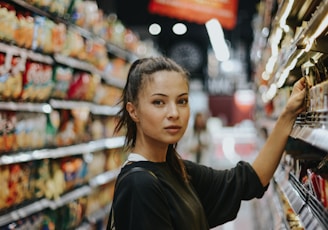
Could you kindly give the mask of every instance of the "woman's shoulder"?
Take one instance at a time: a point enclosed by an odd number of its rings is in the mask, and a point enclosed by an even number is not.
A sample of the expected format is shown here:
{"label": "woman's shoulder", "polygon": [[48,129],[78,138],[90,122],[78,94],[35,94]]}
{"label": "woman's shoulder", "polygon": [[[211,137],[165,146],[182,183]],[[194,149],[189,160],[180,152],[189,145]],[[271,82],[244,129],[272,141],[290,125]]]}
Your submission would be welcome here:
{"label": "woman's shoulder", "polygon": [[130,164],[124,166],[119,174],[117,178],[116,185],[118,188],[121,184],[128,188],[139,186],[139,188],[142,187],[152,185],[155,183],[153,182],[158,180],[158,179],[154,171],[151,166],[152,165],[144,164],[138,164],[138,162]]}
{"label": "woman's shoulder", "polygon": [[202,168],[208,168],[208,167],[195,162],[190,160],[183,160],[184,166],[185,164],[186,169],[188,172],[191,171],[195,171],[202,170]]}

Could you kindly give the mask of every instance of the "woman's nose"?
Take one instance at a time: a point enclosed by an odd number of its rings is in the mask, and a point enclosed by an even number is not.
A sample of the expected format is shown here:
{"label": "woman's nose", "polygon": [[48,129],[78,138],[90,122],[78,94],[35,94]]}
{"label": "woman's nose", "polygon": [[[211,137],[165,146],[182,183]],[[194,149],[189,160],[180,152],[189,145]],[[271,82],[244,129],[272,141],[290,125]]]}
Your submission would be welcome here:
{"label": "woman's nose", "polygon": [[177,105],[174,103],[173,103],[169,105],[168,112],[168,117],[171,118],[177,118],[179,115],[179,113]]}

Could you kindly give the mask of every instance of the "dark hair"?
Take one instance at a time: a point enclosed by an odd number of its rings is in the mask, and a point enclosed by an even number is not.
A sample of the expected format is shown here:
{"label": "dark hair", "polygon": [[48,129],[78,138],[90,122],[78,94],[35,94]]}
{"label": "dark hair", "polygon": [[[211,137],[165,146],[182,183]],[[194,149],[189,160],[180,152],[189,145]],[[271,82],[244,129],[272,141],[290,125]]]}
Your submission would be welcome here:
{"label": "dark hair", "polygon": [[[127,149],[133,148],[135,146],[137,131],[136,124],[131,118],[129,114],[126,109],[127,102],[132,102],[137,105],[138,103],[138,96],[140,92],[144,86],[145,82],[150,81],[151,79],[150,75],[156,72],[161,71],[172,71],[180,73],[188,80],[189,74],[185,69],[172,60],[166,57],[156,57],[144,58],[134,61],[130,67],[128,74],[126,83],[122,93],[120,103],[122,107],[118,113],[119,119],[117,124],[114,130],[115,133],[119,132],[122,128],[125,128],[126,134],[125,145],[123,146]],[[168,148],[166,160],[171,168],[181,176],[184,181],[188,181],[187,174],[184,165],[180,156],[176,151],[176,144],[170,144]]]}

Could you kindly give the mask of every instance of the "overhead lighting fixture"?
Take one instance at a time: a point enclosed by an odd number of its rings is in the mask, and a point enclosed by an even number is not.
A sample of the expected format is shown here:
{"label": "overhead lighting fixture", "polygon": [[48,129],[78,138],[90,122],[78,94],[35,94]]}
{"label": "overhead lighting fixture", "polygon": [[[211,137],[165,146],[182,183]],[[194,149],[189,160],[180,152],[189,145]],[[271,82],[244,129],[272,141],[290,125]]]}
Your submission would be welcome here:
{"label": "overhead lighting fixture", "polygon": [[223,30],[221,25],[217,19],[210,19],[210,20],[205,23],[205,24],[210,41],[212,47],[216,58],[220,61],[225,61],[229,59],[230,57],[230,53],[226,42],[224,36]]}
{"label": "overhead lighting fixture", "polygon": [[172,31],[177,35],[182,35],[186,33],[187,31],[187,26],[185,24],[181,23],[177,23],[172,27]]}
{"label": "overhead lighting fixture", "polygon": [[150,25],[148,31],[149,29],[149,33],[152,35],[157,35],[161,33],[161,26],[159,24],[155,23],[154,23]]}

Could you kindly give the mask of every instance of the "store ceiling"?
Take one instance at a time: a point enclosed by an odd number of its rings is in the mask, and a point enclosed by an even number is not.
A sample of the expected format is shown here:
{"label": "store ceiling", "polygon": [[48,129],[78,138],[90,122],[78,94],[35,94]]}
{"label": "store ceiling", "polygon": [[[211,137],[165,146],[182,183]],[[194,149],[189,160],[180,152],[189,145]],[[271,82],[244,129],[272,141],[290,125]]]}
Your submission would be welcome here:
{"label": "store ceiling", "polygon": [[[105,13],[109,13],[113,12],[117,14],[119,19],[129,28],[134,30],[143,38],[148,38],[149,34],[145,32],[150,24],[154,22],[160,23],[164,27],[168,27],[170,28],[173,23],[182,20],[178,20],[171,18],[148,13],[148,8],[149,0],[110,0],[112,1],[104,0],[97,0],[99,7],[103,9]],[[256,4],[261,0],[239,0],[238,7],[238,12],[237,25],[234,30],[226,31],[225,32],[226,37],[233,42],[241,40],[248,40],[252,39],[252,34],[251,21],[256,11]],[[193,23],[185,22],[189,27],[190,33],[187,34],[188,39],[201,36],[208,37],[203,35],[205,32],[204,25]],[[165,34],[166,38],[169,34]]]}
{"label": "store ceiling", "polygon": [[[181,42],[190,42],[197,45],[203,52],[207,52],[209,44],[209,39],[204,25],[179,20],[149,13],[148,8],[149,0],[116,0],[112,1],[104,0],[97,0],[99,7],[103,9],[106,14],[113,12],[116,13],[118,17],[127,27],[131,29],[140,36],[141,40],[148,39],[152,39],[161,51],[161,52],[167,55],[175,44]],[[248,48],[252,41],[253,32],[251,25],[253,17],[256,12],[256,4],[261,0],[239,0],[238,9],[237,26],[232,30],[224,30],[226,39],[230,41],[232,47],[239,42],[244,42]],[[184,22],[188,27],[188,32],[184,35],[178,37],[171,32],[171,26],[177,22]],[[162,26],[162,31],[161,35],[156,37],[148,34],[148,26],[155,22]],[[203,65],[207,61],[204,55],[204,60]]]}

